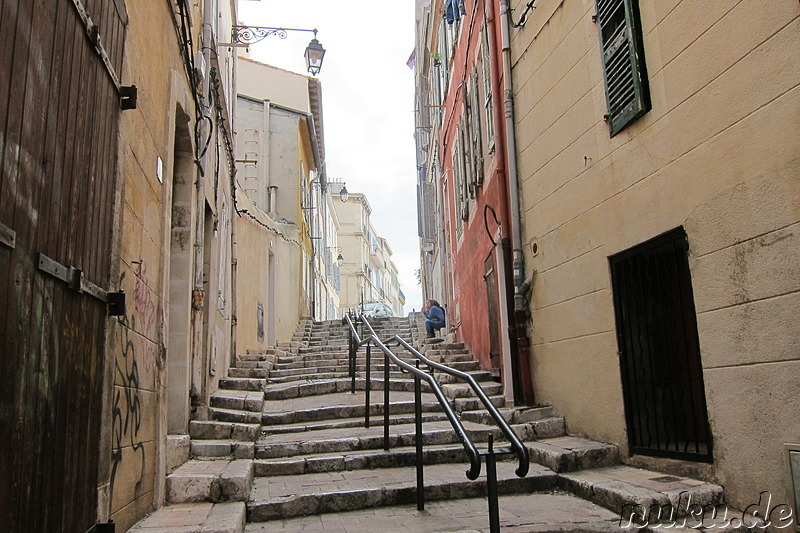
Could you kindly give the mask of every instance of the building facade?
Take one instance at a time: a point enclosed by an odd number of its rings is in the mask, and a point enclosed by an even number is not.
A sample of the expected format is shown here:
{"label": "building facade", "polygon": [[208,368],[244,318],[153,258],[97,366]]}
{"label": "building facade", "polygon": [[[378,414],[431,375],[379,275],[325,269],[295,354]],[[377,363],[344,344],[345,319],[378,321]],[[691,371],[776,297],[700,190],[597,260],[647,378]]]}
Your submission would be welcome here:
{"label": "building facade", "polygon": [[426,294],[445,301],[453,336],[466,342],[488,367],[494,355],[491,302],[480,289],[479,275],[492,283],[490,253],[505,257],[505,268],[495,268],[506,284],[504,314],[527,331],[509,338],[514,386],[531,382],[537,403],[549,403],[567,418],[570,433],[618,444],[627,463],[700,477],[724,485],[730,503],[742,508],[759,501],[762,490],[784,504],[793,501],[789,453],[800,441],[796,387],[800,370],[797,327],[790,326],[800,304],[797,244],[800,140],[797,54],[800,7],[792,0],[768,3],[629,0],[505,0],[486,2],[421,0],[417,4],[417,132],[422,282]]}
{"label": "building facade", "polygon": [[2,513],[7,531],[84,531],[113,519],[121,531],[163,503],[170,456],[187,433],[189,420],[207,417],[210,396],[231,360],[235,319],[232,194],[229,184],[233,164],[230,98],[234,81],[232,52],[215,44],[228,39],[236,5],[228,1],[185,2],[49,1],[4,13],[2,39],[3,60],[0,65],[3,134],[0,269],[3,273],[2,350]]}
{"label": "building facade", "polygon": [[530,295],[533,381],[537,400],[550,404],[567,417],[570,432],[618,444],[627,462],[664,471],[689,473],[724,485],[729,502],[740,509],[757,502],[762,490],[783,504],[793,501],[786,445],[800,441],[798,329],[792,319],[800,310],[798,223],[800,219],[800,102],[798,65],[800,6],[793,0],[708,2],[635,0],[540,0],[533,10],[522,0],[510,2],[509,51],[526,270],[536,273]]}
{"label": "building facade", "polygon": [[362,304],[375,302],[387,304],[392,310],[402,312],[404,297],[399,289],[399,284],[393,285],[398,270],[391,259],[392,252],[387,241],[378,235],[370,220],[371,208],[365,194],[349,192],[346,202],[339,200],[341,191],[345,184],[339,181],[328,183],[328,192],[333,198],[332,202],[339,222],[338,246],[341,250],[342,262],[339,270],[341,277],[341,290],[339,296],[340,317],[351,310],[356,311]]}
{"label": "building facade", "polygon": [[337,275],[330,263],[331,240],[335,243],[335,219],[329,213],[324,164],[324,144],[322,134],[321,88],[318,80],[240,57],[237,64],[238,84],[237,117],[238,200],[242,215],[237,240],[242,251],[239,258],[240,332],[238,339],[240,350],[255,350],[275,346],[277,342],[290,340],[301,317],[320,319],[335,318],[329,309],[338,305],[338,295],[334,290]]}
{"label": "building facade", "polygon": [[417,4],[417,32],[415,73],[417,88],[415,105],[418,175],[419,230],[421,249],[420,275],[424,297],[439,301],[445,307],[449,334],[469,347],[486,369],[491,369],[503,378],[508,402],[529,403],[533,401],[528,366],[527,312],[522,298],[515,298],[516,286],[522,284],[520,263],[521,257],[519,218],[514,215],[518,199],[511,181],[515,159],[509,157],[508,133],[513,130],[503,113],[507,74],[502,61],[500,4],[496,1],[420,0]]}

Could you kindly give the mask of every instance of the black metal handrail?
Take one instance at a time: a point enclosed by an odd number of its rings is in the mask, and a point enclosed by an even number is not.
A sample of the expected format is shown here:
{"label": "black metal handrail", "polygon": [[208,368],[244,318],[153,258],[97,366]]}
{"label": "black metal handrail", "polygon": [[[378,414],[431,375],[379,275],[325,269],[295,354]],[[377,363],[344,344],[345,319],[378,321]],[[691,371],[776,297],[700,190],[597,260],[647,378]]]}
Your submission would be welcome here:
{"label": "black metal handrail", "polygon": [[418,359],[429,367],[459,378],[467,382],[476,394],[505,436],[519,460],[518,466],[515,472],[518,477],[525,477],[529,471],[530,461],[528,448],[524,445],[496,408],[482,389],[471,375],[445,365],[430,360],[400,337],[396,335],[389,340],[396,341]]}
{"label": "black metal handrail", "polygon": [[[440,385],[432,375],[409,364],[396,356],[380,339],[375,333],[371,325],[363,316],[359,318],[366,326],[371,334],[363,340],[358,334],[350,316],[346,314],[344,319],[350,329],[351,337],[355,342],[350,345],[360,346],[366,344],[373,343],[384,353],[385,357],[391,360],[404,371],[408,372],[422,380],[426,381],[439,402],[463,446],[469,458],[470,466],[466,473],[467,479],[474,480],[479,477],[481,468],[481,457],[475,446],[469,438],[463,425],[449,404]],[[350,367],[353,372],[351,376],[355,375],[354,351],[351,347],[350,358]],[[369,379],[370,367],[366,368],[367,379]],[[384,391],[388,390],[389,385],[387,381],[384,385]]]}

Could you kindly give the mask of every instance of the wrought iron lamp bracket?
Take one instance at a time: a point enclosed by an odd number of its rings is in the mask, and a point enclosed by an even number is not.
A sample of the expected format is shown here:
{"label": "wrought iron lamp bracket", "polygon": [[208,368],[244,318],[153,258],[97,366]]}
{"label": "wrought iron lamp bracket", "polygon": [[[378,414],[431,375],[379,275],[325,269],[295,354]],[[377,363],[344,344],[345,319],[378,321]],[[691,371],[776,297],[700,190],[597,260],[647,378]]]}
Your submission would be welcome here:
{"label": "wrought iron lamp bracket", "polygon": [[288,32],[293,31],[313,32],[316,38],[317,29],[282,28],[255,26],[234,25],[232,28],[231,42],[235,44],[254,44],[270,36],[277,36],[282,39],[286,39]]}

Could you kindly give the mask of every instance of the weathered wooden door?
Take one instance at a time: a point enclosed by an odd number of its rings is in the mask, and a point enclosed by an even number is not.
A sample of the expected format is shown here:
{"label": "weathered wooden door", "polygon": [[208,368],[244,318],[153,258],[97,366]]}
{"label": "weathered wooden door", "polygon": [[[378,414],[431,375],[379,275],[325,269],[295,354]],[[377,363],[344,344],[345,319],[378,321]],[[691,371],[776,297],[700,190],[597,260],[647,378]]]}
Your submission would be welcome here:
{"label": "weathered wooden door", "polygon": [[85,532],[96,522],[101,402],[103,384],[104,338],[108,309],[106,292],[116,284],[110,279],[118,122],[122,92],[119,81],[127,16],[123,0],[0,0],[0,447],[0,513],[3,531]]}

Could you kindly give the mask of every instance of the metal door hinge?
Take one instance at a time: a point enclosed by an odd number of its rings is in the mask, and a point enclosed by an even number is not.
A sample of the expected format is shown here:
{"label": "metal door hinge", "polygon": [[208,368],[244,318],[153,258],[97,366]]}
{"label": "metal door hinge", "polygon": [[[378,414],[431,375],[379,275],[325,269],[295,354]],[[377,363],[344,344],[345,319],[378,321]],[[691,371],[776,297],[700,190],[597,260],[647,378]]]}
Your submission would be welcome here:
{"label": "metal door hinge", "polygon": [[0,223],[0,243],[4,244],[10,248],[14,249],[16,244],[16,232],[4,225]]}
{"label": "metal door hinge", "polygon": [[122,86],[119,88],[120,104],[120,109],[123,110],[137,109],[137,104],[138,90],[135,84],[128,86]]}
{"label": "metal door hinge", "polygon": [[125,314],[125,294],[122,290],[111,293],[91,282],[85,279],[83,271],[78,268],[64,266],[43,254],[39,253],[39,269],[66,283],[69,288],[75,292],[88,294],[101,301],[108,304],[108,312],[110,316],[120,316]]}

